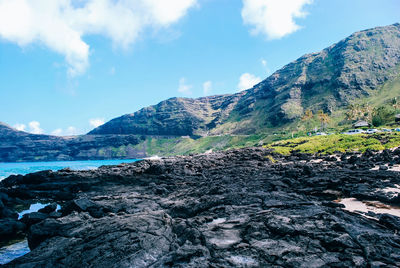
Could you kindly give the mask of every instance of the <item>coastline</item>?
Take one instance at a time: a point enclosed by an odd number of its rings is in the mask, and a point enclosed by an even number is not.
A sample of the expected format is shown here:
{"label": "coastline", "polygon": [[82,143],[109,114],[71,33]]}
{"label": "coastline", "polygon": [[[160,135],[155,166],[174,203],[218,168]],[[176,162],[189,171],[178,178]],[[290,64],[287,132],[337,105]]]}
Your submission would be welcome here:
{"label": "coastline", "polygon": [[45,170],[49,170],[56,171],[64,168],[68,168],[76,170],[84,170],[93,169],[97,168],[102,165],[113,165],[122,163],[126,163],[135,162],[141,159],[111,159],[109,160],[91,160],[51,161],[24,162],[0,162],[0,181],[12,175],[25,175],[27,174]]}
{"label": "coastline", "polygon": [[375,166],[383,167],[399,161],[400,150],[388,150],[378,153],[368,151],[363,154],[344,153],[333,157],[317,157],[307,154],[295,153],[285,156],[274,153],[270,150],[258,148],[243,149],[197,155],[143,160],[129,164],[101,167],[95,170],[82,171],[64,170],[56,172],[47,171],[20,176],[12,176],[0,182],[0,190],[3,199],[8,198],[5,207],[12,211],[19,201],[30,202],[41,200],[62,205],[59,212],[51,207],[41,212],[26,214],[20,222],[24,224],[19,231],[27,236],[31,252],[9,263],[4,267],[17,267],[25,265],[38,266],[42,265],[76,267],[90,263],[99,267],[117,265],[121,267],[138,266],[168,266],[203,267],[211,265],[252,267],[267,265],[299,266],[309,264],[318,267],[330,265],[359,266],[373,266],[379,263],[395,266],[400,265],[400,242],[398,235],[400,219],[387,213],[375,213],[371,211],[349,211],[337,199],[354,198],[361,202],[379,202],[393,208],[400,204],[398,194],[386,189],[396,189],[400,181],[400,173],[383,168],[373,170]]}

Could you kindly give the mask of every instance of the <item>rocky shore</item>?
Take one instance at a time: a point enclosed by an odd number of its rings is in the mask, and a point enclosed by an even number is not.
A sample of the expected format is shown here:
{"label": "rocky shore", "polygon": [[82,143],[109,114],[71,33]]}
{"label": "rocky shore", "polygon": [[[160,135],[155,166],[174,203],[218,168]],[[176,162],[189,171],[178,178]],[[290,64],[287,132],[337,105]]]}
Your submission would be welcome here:
{"label": "rocky shore", "polygon": [[[5,267],[251,267],[267,266],[280,267],[400,267],[400,218],[387,213],[362,212],[346,207],[340,201],[351,197],[372,207],[383,207],[388,211],[398,211],[400,204],[400,173],[395,170],[400,161],[400,149],[375,153],[368,151],[362,155],[346,154],[325,157],[300,154],[281,156],[265,149],[253,148],[192,156],[145,160],[130,164],[103,167],[90,171],[74,171],[66,169],[58,172],[45,171],[21,176],[12,176],[0,182],[0,241],[3,245],[16,238],[26,236],[31,252],[9,263]],[[18,220],[17,208],[39,201],[51,204],[37,212],[27,214]],[[56,211],[57,203],[62,209]]]}

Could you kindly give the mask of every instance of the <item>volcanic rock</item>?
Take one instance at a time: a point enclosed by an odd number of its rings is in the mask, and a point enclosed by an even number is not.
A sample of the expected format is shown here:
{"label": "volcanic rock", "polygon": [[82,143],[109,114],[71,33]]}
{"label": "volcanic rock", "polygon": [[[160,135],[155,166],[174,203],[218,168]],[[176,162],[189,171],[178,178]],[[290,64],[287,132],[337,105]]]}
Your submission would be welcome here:
{"label": "volcanic rock", "polygon": [[[104,167],[89,171],[67,171],[34,173],[20,178],[11,177],[0,183],[0,191],[11,198],[19,198],[21,202],[32,201],[26,192],[30,192],[34,198],[60,204],[61,212],[54,212],[54,205],[45,211],[52,211],[49,215],[42,212],[30,213],[20,221],[27,223],[26,234],[31,252],[9,263],[5,267],[80,267],[84,266],[111,267],[257,267],[263,266],[288,267],[372,267],[377,266],[398,267],[400,263],[399,217],[387,214],[351,212],[342,204],[338,203],[341,198],[354,198],[394,209],[399,205],[399,198],[392,193],[383,190],[400,186],[400,175],[397,171],[369,169],[364,167],[374,165],[388,154],[392,158],[396,156],[393,152],[375,153],[369,158],[353,155],[356,161],[329,161],[310,155],[295,154],[288,157],[279,156],[265,149],[250,148],[191,156],[164,158],[157,160],[145,160],[126,165]],[[8,232],[13,232],[12,223],[3,222]],[[67,193],[71,199],[59,198],[59,191]],[[12,203],[6,203],[5,208],[13,209]],[[339,155],[339,159],[347,159],[349,155]],[[268,160],[271,156],[275,159],[274,163]],[[28,222],[24,219],[36,220]]]}

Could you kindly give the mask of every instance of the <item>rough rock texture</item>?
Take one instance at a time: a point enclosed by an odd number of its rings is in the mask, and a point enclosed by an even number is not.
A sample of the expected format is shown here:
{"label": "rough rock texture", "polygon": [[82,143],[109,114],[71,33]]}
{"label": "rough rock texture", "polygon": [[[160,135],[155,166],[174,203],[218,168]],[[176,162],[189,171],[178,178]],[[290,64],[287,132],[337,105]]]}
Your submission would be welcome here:
{"label": "rough rock texture", "polygon": [[311,109],[315,111],[322,109],[326,112],[331,112],[346,107],[353,99],[379,94],[378,89],[386,83],[400,78],[400,23],[384,27],[379,27],[355,33],[347,38],[317,53],[308,54],[285,66],[257,85],[250,89],[233,95],[224,95],[195,99],[175,98],[164,101],[156,105],[145,108],[135,113],[118,117],[91,131],[90,134],[109,134],[182,135],[227,134],[252,134],[263,129],[284,124],[302,116],[305,109]]}
{"label": "rough rock texture", "polygon": [[30,161],[80,160],[95,159],[126,158],[139,158],[145,156],[145,152],[132,147],[140,142],[143,138],[133,135],[88,135],[68,137],[61,137],[46,135],[37,135],[15,130],[15,129],[0,122],[0,162]]}
{"label": "rough rock texture", "polygon": [[144,108],[132,114],[128,114],[114,119],[88,133],[91,134],[130,134],[153,135],[189,136],[206,134],[209,129],[215,128],[215,126],[226,121],[230,113],[244,92],[231,95],[225,95],[205,97],[196,99],[184,98],[173,98],[163,101],[156,105]]}
{"label": "rough rock texture", "polygon": [[255,106],[262,106],[268,117],[267,121],[273,125],[278,125],[285,121],[300,117],[305,109],[322,110],[331,112],[347,105],[354,99],[369,96],[384,83],[399,77],[400,50],[400,23],[384,27],[379,27],[355,33],[343,40],[317,53],[308,54],[285,66],[276,72],[249,91],[238,104],[238,108],[241,114],[251,115],[253,109],[248,109],[249,104],[256,102]]}
{"label": "rough rock texture", "polygon": [[[321,158],[303,154],[295,154],[285,157],[275,155],[264,149],[243,149],[219,153],[141,161],[131,164],[103,167],[93,171],[78,171],[64,170],[57,172],[46,171],[22,176],[11,176],[0,183],[0,196],[9,212],[1,214],[1,219],[23,223],[32,252],[9,263],[6,267],[230,267],[256,267],[263,266],[286,267],[400,267],[400,238],[398,234],[400,218],[392,215],[344,211],[343,205],[333,202],[339,198],[355,197],[359,200],[378,201],[387,206],[400,206],[399,194],[383,190],[400,184],[400,172],[375,169],[388,164],[396,166],[400,161],[400,149],[375,154],[369,151],[362,155],[346,154]],[[61,212],[54,212],[54,204],[38,213],[25,216],[26,220],[16,221],[11,214],[16,204],[38,201],[56,202],[62,206]]]}

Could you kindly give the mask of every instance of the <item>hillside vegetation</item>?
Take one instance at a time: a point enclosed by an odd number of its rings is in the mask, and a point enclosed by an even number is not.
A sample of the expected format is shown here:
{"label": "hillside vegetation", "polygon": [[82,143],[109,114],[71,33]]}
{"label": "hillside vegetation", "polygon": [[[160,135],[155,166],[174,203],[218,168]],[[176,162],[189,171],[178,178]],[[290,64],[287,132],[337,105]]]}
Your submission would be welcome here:
{"label": "hillside vegetation", "polygon": [[397,24],[360,31],[319,52],[307,54],[288,64],[252,88],[235,94],[205,97],[195,99],[185,98],[174,98],[163,101],[156,105],[144,108],[134,113],[118,117],[91,131],[90,134],[128,134],[152,136],[190,136],[194,137],[216,135],[250,135],[273,132],[275,129],[293,127],[309,108],[315,115],[320,110],[334,118],[333,125],[339,125],[345,118],[346,107],[352,104],[365,102],[378,106],[384,103],[389,99],[400,96],[399,80],[400,76],[400,24]]}
{"label": "hillside vegetation", "polygon": [[[374,127],[396,128],[395,115],[400,113],[400,23],[391,25],[360,31],[319,52],[307,54],[288,64],[252,88],[232,94],[194,98],[172,98],[132,113],[115,118],[84,135],[75,137],[57,137],[45,135],[35,135],[18,131],[0,123],[0,161],[24,161],[129,158],[141,158],[154,155],[166,156],[171,155],[200,153],[212,150],[222,150],[252,146],[258,146],[292,138],[298,138],[319,131],[338,133],[351,128],[354,123],[360,120],[364,120]],[[297,144],[300,150],[316,152],[329,152],[367,148],[380,150],[392,145],[381,140],[368,137],[334,137],[315,137],[302,144]],[[294,147],[285,146],[277,146],[282,152]],[[396,135],[391,138],[396,145]],[[325,143],[335,145],[328,148]]]}
{"label": "hillside vegetation", "polygon": [[399,147],[400,145],[400,133],[377,133],[372,135],[363,134],[355,135],[336,134],[325,136],[302,137],[298,138],[280,141],[267,145],[264,147],[272,149],[276,152],[282,154],[287,155],[293,152],[297,152],[315,154],[332,154],[336,152],[364,152],[367,150],[377,151]]}

